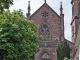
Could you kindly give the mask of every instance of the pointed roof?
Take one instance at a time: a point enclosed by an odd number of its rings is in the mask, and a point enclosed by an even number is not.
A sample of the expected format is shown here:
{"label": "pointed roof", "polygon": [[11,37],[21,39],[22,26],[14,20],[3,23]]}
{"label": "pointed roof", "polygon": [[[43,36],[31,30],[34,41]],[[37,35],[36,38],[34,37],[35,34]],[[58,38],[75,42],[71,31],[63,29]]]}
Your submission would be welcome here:
{"label": "pointed roof", "polygon": [[46,4],[57,16],[60,17],[50,6],[46,3],[44,3],[41,7],[32,14],[31,17],[37,12]]}
{"label": "pointed roof", "polygon": [[60,15],[63,14],[62,2],[60,2]]}
{"label": "pointed roof", "polygon": [[28,1],[28,14],[30,14],[30,1]]}

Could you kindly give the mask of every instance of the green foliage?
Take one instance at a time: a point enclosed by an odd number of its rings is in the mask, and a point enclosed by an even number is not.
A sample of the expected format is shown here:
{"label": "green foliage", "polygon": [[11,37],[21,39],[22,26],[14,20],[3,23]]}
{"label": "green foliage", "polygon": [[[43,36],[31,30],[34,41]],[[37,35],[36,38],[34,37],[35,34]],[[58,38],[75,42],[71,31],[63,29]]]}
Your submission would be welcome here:
{"label": "green foliage", "polygon": [[63,41],[58,45],[57,52],[57,59],[60,60],[64,59],[64,57],[68,57],[70,60],[70,52],[69,43],[67,46],[67,41],[65,40]]}
{"label": "green foliage", "polygon": [[70,59],[69,59],[66,57],[62,60],[72,60]]}
{"label": "green foliage", "polygon": [[11,6],[9,5],[13,5],[13,0],[0,0],[0,14],[2,14],[4,10],[5,9],[7,9]]}
{"label": "green foliage", "polygon": [[10,13],[9,9],[8,11],[5,12],[5,10],[1,16],[0,14],[0,59],[3,60],[30,60],[30,56],[31,56],[37,52],[39,51],[39,45],[38,47],[39,40],[42,38],[39,36],[37,36],[37,31],[39,26],[33,23],[33,21],[28,20],[25,18],[20,10],[19,11],[15,11],[11,13]]}

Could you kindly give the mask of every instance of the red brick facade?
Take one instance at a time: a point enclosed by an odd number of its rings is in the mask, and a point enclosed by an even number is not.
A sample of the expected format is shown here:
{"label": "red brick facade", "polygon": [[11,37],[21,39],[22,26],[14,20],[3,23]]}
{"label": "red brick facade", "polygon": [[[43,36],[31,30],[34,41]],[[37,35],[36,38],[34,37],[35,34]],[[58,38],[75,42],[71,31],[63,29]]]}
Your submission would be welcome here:
{"label": "red brick facade", "polygon": [[[50,37],[49,38],[50,40],[45,39],[41,41],[40,40],[39,47],[40,51],[39,52],[35,54],[35,60],[45,60],[43,59],[48,60],[57,60],[57,54],[56,49],[58,46],[58,44],[62,41],[60,40],[64,40],[64,14],[62,13],[63,7],[62,9],[62,4],[61,2],[60,13],[60,17],[46,2],[46,0],[45,1],[45,3],[35,12],[30,16],[30,5],[28,6],[28,10],[27,17],[29,20],[33,20],[35,24],[40,25],[39,29],[38,30],[38,35],[42,34],[40,33],[43,32],[43,31],[44,30],[40,31],[41,29],[45,28],[46,29],[47,27],[48,26],[49,28],[49,31],[47,31],[51,33],[49,33]],[[74,48],[74,44],[73,43],[68,41],[68,44],[70,44],[71,52],[71,59],[72,57],[73,50]],[[49,57],[46,59],[47,58],[43,58],[43,54],[46,53],[47,53]],[[43,34],[46,36],[45,38],[47,38],[47,33],[47,32]],[[43,26],[46,25],[47,25],[47,26],[45,26],[45,27]]]}
{"label": "red brick facade", "polygon": [[[77,37],[77,34],[79,25],[77,24],[79,24],[80,12],[80,0],[71,0],[72,8],[72,19],[71,23],[72,33],[72,41],[74,44]],[[73,54],[73,58],[75,58],[77,50],[77,49],[76,47]]]}
{"label": "red brick facade", "polygon": [[72,35],[72,41],[74,44],[75,40],[77,33],[78,27],[78,23],[79,19],[78,18],[80,15],[80,0],[73,0],[71,1],[72,7],[72,19],[71,23]]}

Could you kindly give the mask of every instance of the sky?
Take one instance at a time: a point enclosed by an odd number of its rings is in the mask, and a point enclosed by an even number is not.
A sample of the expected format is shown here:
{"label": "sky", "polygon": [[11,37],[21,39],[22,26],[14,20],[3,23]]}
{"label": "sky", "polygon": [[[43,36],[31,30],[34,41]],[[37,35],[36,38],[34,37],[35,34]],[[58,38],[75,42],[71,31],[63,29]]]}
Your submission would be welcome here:
{"label": "sky", "polygon": [[[64,17],[64,34],[65,36],[64,35],[65,39],[66,39],[70,41],[71,41],[71,25],[70,25],[72,17],[72,9],[71,0],[46,0],[46,2],[59,16],[60,14],[60,2],[62,2],[63,11]],[[23,12],[26,17],[26,13],[29,11],[27,9],[28,5],[28,1],[30,1],[31,11],[30,11],[32,15],[40,6],[42,6],[44,4],[44,0],[14,0],[13,4],[15,4],[9,7],[11,8],[9,8],[12,13],[14,11],[12,10],[17,10],[21,9]]]}

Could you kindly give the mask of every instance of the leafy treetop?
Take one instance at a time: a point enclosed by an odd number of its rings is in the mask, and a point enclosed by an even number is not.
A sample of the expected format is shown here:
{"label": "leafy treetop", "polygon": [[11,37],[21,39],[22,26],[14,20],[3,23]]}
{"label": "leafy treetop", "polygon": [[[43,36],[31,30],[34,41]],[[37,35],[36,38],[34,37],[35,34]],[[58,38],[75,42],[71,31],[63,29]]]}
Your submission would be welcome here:
{"label": "leafy treetop", "polygon": [[0,14],[2,14],[4,10],[5,9],[7,9],[11,6],[9,5],[13,5],[13,0],[0,0]]}
{"label": "leafy treetop", "polygon": [[11,13],[10,13],[11,12],[9,10],[5,12],[4,10],[3,14],[0,15],[0,59],[5,60],[30,60],[30,56],[31,56],[37,52],[39,51],[39,46],[38,45],[40,39],[41,41],[41,37],[39,36],[37,36],[37,31],[39,26],[33,23],[33,21],[28,20],[25,18],[20,10],[19,11],[15,11]]}

